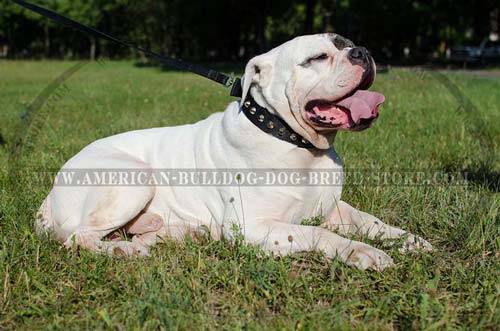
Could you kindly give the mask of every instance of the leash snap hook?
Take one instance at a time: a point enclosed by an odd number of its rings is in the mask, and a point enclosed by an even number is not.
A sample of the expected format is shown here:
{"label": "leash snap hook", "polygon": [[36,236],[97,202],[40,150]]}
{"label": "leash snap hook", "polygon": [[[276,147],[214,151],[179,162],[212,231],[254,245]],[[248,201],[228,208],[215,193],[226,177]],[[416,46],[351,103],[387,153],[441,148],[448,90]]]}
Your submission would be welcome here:
{"label": "leash snap hook", "polygon": [[227,88],[231,87],[234,84],[235,80],[233,77],[229,77],[225,83],[224,86]]}
{"label": "leash snap hook", "polygon": [[230,96],[235,97],[241,97],[242,95],[241,79],[240,78],[236,78],[230,77],[228,80],[227,84],[226,82],[226,87],[228,87],[232,86],[230,93]]}

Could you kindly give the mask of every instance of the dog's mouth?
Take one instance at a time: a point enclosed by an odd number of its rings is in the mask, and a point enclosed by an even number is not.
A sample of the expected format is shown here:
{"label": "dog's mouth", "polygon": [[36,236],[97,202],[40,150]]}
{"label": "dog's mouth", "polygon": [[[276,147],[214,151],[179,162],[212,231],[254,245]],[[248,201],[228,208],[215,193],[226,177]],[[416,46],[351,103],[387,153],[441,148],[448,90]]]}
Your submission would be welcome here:
{"label": "dog's mouth", "polygon": [[359,131],[372,126],[375,121],[378,117],[378,107],[385,101],[385,97],[381,93],[373,92],[367,90],[373,83],[375,76],[375,71],[374,67],[370,67],[365,73],[359,85],[350,92],[340,98],[336,98],[335,100],[319,99],[312,100],[306,103],[305,108],[305,115],[308,120],[319,129],[347,129]]}
{"label": "dog's mouth", "polygon": [[374,122],[378,116],[378,108],[385,100],[384,96],[380,93],[357,89],[349,94],[339,99],[332,101],[321,99],[308,101],[305,107],[305,114],[307,119],[316,126],[320,128],[351,129],[360,130],[370,127]]}

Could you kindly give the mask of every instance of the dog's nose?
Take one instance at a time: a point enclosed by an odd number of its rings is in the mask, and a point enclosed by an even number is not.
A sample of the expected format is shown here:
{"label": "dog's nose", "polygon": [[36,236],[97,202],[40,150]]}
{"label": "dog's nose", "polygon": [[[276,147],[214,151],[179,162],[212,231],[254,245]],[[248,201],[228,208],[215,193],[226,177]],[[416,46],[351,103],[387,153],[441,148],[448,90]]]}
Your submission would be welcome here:
{"label": "dog's nose", "polygon": [[351,49],[348,54],[348,57],[353,60],[362,60],[368,57],[369,55],[369,54],[368,50],[364,47],[355,47]]}

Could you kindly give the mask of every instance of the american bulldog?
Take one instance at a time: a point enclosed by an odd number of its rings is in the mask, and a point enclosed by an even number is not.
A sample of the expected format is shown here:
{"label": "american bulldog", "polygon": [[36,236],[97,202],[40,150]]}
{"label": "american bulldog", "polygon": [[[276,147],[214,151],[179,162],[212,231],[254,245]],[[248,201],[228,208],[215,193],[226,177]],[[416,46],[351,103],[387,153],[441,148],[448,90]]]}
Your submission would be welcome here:
{"label": "american bulldog", "polygon": [[[336,131],[358,131],[371,127],[378,115],[378,107],[384,100],[383,94],[368,91],[375,77],[375,63],[367,50],[336,34],[319,34],[298,37],[249,61],[245,69],[241,100],[230,103],[224,112],[216,113],[195,124],[133,131],[98,140],[84,148],[62,167],[62,171],[74,169],[259,169],[297,169],[342,171],[342,164],[333,146]],[[329,258],[337,258],[351,266],[380,270],[393,264],[392,258],[381,250],[342,236],[357,233],[370,238],[401,238],[404,242],[403,250],[431,249],[431,245],[423,239],[384,223],[376,217],[358,210],[341,200],[342,185],[242,186],[237,185],[185,186],[158,185],[128,186],[119,185],[71,186],[54,185],[39,210],[36,225],[38,233],[51,233],[67,247],[75,245],[97,252],[113,255],[144,256],[149,254],[149,247],[164,238],[184,239],[185,235],[205,231],[215,239],[234,238],[237,231],[247,243],[260,245],[265,251],[281,254],[315,250],[321,251]],[[319,226],[301,225],[302,219],[322,215],[325,222]],[[131,240],[115,235],[119,231],[127,232]]]}

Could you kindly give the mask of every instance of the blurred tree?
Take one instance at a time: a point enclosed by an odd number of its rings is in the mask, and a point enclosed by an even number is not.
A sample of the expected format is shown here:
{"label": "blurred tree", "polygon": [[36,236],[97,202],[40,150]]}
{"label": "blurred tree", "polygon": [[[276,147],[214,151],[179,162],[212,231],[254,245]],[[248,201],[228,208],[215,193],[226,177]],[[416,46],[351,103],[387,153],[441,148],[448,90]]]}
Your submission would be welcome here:
{"label": "blurred tree", "polygon": [[304,34],[309,34],[313,33],[314,15],[317,1],[315,0],[306,0],[306,10],[304,26]]}
{"label": "blurred tree", "polygon": [[[496,0],[382,0],[378,1],[348,0],[275,0],[271,2],[263,0],[189,0],[44,0],[42,5],[115,36],[165,54],[197,61],[240,61],[271,48],[297,35],[329,31],[340,33],[370,48],[378,59],[390,62],[422,62],[444,54],[446,47],[465,42],[478,42],[489,34],[499,6]],[[96,40],[31,13],[8,0],[0,0],[0,40],[9,45],[9,57],[88,57],[92,59],[98,56],[117,58],[134,56],[132,52],[107,41]]]}

